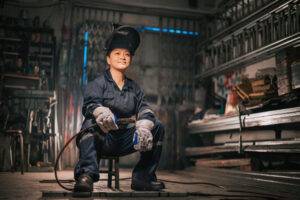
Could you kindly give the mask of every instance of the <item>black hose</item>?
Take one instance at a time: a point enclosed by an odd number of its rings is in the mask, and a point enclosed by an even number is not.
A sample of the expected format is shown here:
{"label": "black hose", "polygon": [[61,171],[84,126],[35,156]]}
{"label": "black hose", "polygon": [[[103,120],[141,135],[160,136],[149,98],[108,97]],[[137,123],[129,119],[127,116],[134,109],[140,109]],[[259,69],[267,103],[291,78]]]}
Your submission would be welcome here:
{"label": "black hose", "polygon": [[73,191],[73,188],[69,188],[64,186],[60,181],[57,176],[57,173],[59,160],[67,146],[75,139],[78,135],[87,133],[87,132],[89,129],[94,127],[98,125],[95,123],[96,124],[91,124],[93,125],[89,127],[84,129],[77,133],[69,139],[62,149],[59,153],[56,159],[54,169],[55,179],[59,186],[66,190],[71,191]]}

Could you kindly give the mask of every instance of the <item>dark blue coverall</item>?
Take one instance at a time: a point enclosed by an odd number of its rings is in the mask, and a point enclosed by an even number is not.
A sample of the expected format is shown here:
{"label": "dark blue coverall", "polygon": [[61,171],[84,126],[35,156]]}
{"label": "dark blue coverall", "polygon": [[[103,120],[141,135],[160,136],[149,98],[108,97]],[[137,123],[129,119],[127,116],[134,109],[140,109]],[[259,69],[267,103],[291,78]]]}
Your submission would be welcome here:
{"label": "dark blue coverall", "polygon": [[[132,175],[132,180],[156,181],[156,177],[155,172],[158,166],[162,149],[162,143],[164,135],[164,127],[155,117],[153,112],[146,102],[142,91],[138,85],[132,80],[126,77],[122,90],[120,90],[112,78],[108,68],[103,74],[87,85],[84,91],[84,100],[82,112],[85,117],[81,130],[89,127],[94,123],[96,123],[92,113],[96,107],[101,106],[109,107],[117,118],[128,118],[133,116],[137,116],[137,120],[146,119],[150,120],[155,123],[152,131],[153,139],[153,147],[151,151],[141,152],[139,161],[133,170]],[[119,127],[119,129],[105,134],[99,127],[90,129],[88,133],[81,137],[78,137],[76,142],[79,149],[79,160],[75,168],[74,173],[76,181],[82,173],[88,174],[95,182],[99,180],[99,160],[101,155],[108,156],[122,156],[127,155],[136,151],[133,147],[133,135],[135,131],[135,126],[131,127]]]}

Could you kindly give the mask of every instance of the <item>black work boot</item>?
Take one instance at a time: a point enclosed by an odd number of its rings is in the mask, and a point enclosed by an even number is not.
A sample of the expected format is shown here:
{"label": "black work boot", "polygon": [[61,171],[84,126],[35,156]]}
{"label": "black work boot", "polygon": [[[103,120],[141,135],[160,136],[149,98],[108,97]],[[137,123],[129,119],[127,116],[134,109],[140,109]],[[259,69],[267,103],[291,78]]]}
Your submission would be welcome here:
{"label": "black work boot", "polygon": [[92,193],[93,189],[93,180],[90,176],[86,174],[82,174],[76,181],[74,188],[74,193]]}
{"label": "black work boot", "polygon": [[151,181],[150,182],[148,181],[143,180],[133,179],[131,185],[131,189],[137,191],[159,191],[163,189],[162,186],[161,182]]}
{"label": "black work boot", "polygon": [[161,190],[162,189],[165,189],[165,185],[164,182],[160,181],[152,181],[151,184],[154,184],[159,186]]}
{"label": "black work boot", "polygon": [[165,189],[165,185],[164,182],[160,181],[157,180],[157,178],[156,174],[154,174],[151,179],[152,184],[156,184],[160,186],[161,189]]}

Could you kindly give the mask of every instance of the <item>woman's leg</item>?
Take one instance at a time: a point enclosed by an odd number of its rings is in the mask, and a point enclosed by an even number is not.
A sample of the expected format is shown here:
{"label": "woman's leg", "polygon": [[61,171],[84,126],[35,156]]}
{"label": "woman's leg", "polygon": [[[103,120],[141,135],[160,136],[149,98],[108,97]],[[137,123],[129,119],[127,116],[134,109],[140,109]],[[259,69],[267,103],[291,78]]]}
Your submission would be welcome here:
{"label": "woman's leg", "polygon": [[98,142],[99,139],[96,133],[89,133],[91,132],[84,134],[80,139],[77,144],[79,149],[79,160],[75,168],[74,173],[75,180],[78,180],[79,176],[83,174],[89,175],[93,180],[95,182],[99,180],[99,162],[97,150],[99,141]]}
{"label": "woman's leg", "polygon": [[145,180],[150,182],[152,181],[156,181],[156,177],[155,173],[157,168],[159,164],[160,159],[162,150],[162,144],[164,136],[165,131],[163,125],[157,120],[154,127],[152,131],[153,137],[153,149],[150,151],[145,152],[141,152],[140,160],[139,161],[135,167],[132,174],[132,180],[134,181],[135,179],[140,180]]}

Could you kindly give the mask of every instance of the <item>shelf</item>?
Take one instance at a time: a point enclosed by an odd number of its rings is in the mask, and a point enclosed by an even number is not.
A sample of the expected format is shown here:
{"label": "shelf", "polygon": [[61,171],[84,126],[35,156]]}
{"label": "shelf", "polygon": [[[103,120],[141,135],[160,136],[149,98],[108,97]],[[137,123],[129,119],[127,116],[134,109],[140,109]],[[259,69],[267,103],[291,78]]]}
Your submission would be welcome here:
{"label": "shelf", "polygon": [[52,55],[44,55],[40,54],[38,55],[29,55],[29,57],[37,57],[44,58],[53,59],[54,56]]}
{"label": "shelf", "polygon": [[53,43],[45,42],[41,42],[37,43],[31,42],[30,45],[32,47],[37,47],[48,48],[52,48],[54,44]]}
{"label": "shelf", "polygon": [[195,76],[196,79],[204,79],[211,76],[215,75],[228,70],[231,70],[237,67],[240,67],[254,63],[272,56],[278,51],[288,47],[293,46],[299,45],[300,39],[300,33],[297,33],[293,35],[282,39],[265,46],[246,54],[236,58],[218,66],[214,67],[212,67],[204,72]]}
{"label": "shelf", "polygon": [[[277,110],[263,112],[246,115],[242,115],[241,119],[242,119],[244,129],[245,128],[253,128],[258,127],[262,128],[276,125],[299,124],[300,122],[300,107],[295,107],[293,108],[289,108]],[[231,131],[233,130],[238,131],[240,127],[239,118],[238,116],[233,116],[231,117],[221,117],[216,119],[208,120],[195,120],[188,124],[189,132],[191,134],[205,133],[209,133],[223,131]]]}
{"label": "shelf", "polygon": [[3,51],[3,54],[16,56],[21,55],[19,53],[15,52],[11,52]]}
{"label": "shelf", "polygon": [[19,31],[34,32],[38,32],[45,33],[54,34],[54,30],[50,28],[38,28],[30,27],[14,26],[0,25],[0,29],[3,28],[1,29],[6,29],[7,31],[7,29],[16,31],[21,32]]}
{"label": "shelf", "polygon": [[14,89],[34,89],[38,88],[40,79],[39,77],[22,75],[20,74],[4,74],[2,75],[1,76],[1,83],[5,88]]}
{"label": "shelf", "polygon": [[187,147],[185,150],[185,155],[188,157],[199,157],[209,155],[218,154],[235,153],[239,153],[240,150],[244,152],[270,153],[300,153],[300,140],[294,139],[290,139],[292,140],[286,140],[266,141],[244,142],[242,142],[242,146],[241,150],[238,142],[233,144],[227,145],[228,144],[211,146],[193,147]]}
{"label": "shelf", "polygon": [[1,75],[5,78],[7,77],[8,78],[15,78],[24,79],[33,80],[37,80],[37,82],[40,78],[39,77],[31,76],[24,75],[14,74],[5,74]]}
{"label": "shelf", "polygon": [[54,97],[54,92],[52,91],[36,90],[14,90],[13,92],[12,90],[12,95],[19,98],[43,98],[48,99],[50,97]]}
{"label": "shelf", "polygon": [[0,40],[2,40],[14,42],[20,42],[23,41],[19,38],[10,38],[0,37]]}

